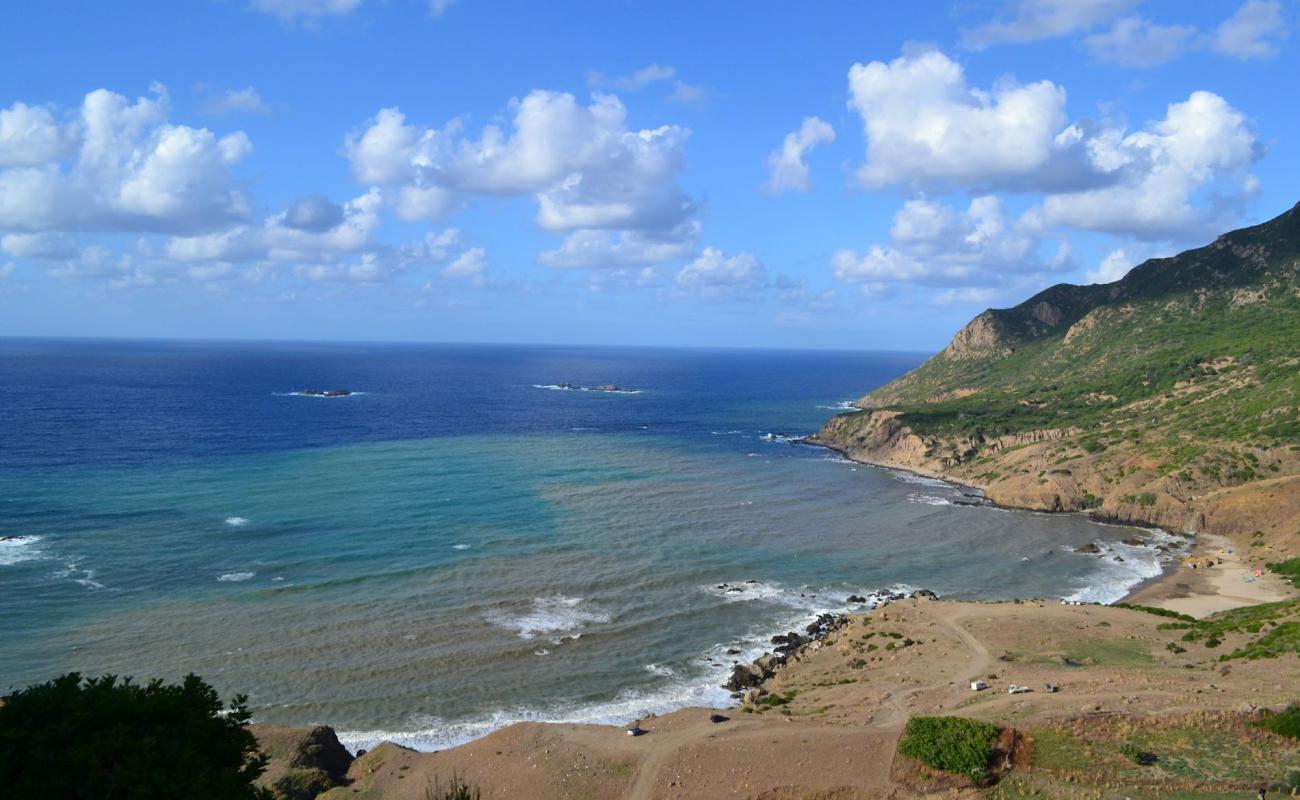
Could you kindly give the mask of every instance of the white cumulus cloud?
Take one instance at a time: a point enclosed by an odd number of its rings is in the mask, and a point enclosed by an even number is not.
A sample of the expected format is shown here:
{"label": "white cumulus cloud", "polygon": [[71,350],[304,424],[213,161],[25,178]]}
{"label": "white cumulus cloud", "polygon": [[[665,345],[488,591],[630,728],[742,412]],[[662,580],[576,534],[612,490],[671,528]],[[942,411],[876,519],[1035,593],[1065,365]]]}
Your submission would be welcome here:
{"label": "white cumulus cloud", "polygon": [[769,193],[779,195],[790,189],[805,192],[811,189],[810,169],[805,159],[807,152],[820,144],[834,142],[835,132],[830,124],[815,116],[804,119],[799,129],[786,135],[780,148],[768,154],[766,161],[769,176],[764,187]]}
{"label": "white cumulus cloud", "polygon": [[759,259],[752,254],[742,253],[728,257],[720,249],[706,246],[699,256],[687,263],[676,275],[675,281],[678,286],[691,289],[755,288],[765,283],[766,271]]}
{"label": "white cumulus cloud", "polygon": [[533,196],[537,203],[536,223],[545,230],[569,234],[569,240],[541,257],[552,266],[604,265],[612,257],[629,264],[654,250],[677,250],[694,241],[697,204],[678,187],[677,179],[684,166],[684,146],[690,131],[673,125],[631,131],[626,125],[626,109],[616,96],[597,94],[585,107],[571,94],[537,90],[510,104],[511,126],[487,125],[476,139],[463,135],[461,122],[453,119],[441,128],[423,128],[408,123],[400,109],[384,109],[345,141],[345,150],[357,180],[394,188],[396,213],[406,219],[443,217],[470,196]]}
{"label": "white cumulus cloud", "polygon": [[[17,104],[6,110],[25,122],[17,139],[25,144],[19,165],[0,170],[0,228],[29,232],[75,230],[168,232],[214,229],[251,215],[251,202],[231,171],[252,152],[251,142],[242,131],[220,136],[206,129],[169,123],[169,101],[164,88],[155,86],[154,96],[133,101],[101,88],[86,95],[76,120],[58,134],[48,126],[57,125],[52,116],[31,114],[31,109]],[[66,138],[67,144],[51,144]]]}
{"label": "white cumulus cloud", "polygon": [[862,184],[870,189],[893,184],[990,184],[1031,178],[1046,167],[1056,154],[1056,136],[1065,125],[1066,91],[1047,80],[1029,84],[1002,82],[987,91],[968,87],[963,68],[940,51],[910,52],[892,61],[853,65],[849,73],[850,107],[862,117],[868,141],[866,161],[857,173]]}
{"label": "white cumulus cloud", "polygon": [[[1184,102],[1169,105],[1165,117],[1111,142],[1110,158],[1117,164],[1117,180],[1103,187],[1046,196],[1043,205],[1046,223],[1132,236],[1146,240],[1202,236],[1231,223],[1236,202],[1255,191],[1259,182],[1247,171],[1263,150],[1247,118],[1224,99],[1210,92],[1196,91]],[[1208,187],[1218,188],[1217,197],[1198,204],[1199,192]]]}
{"label": "white cumulus cloud", "polygon": [[1057,273],[1073,268],[1075,261],[1067,243],[1045,239],[1033,217],[1012,218],[995,195],[972,198],[966,210],[956,210],[935,201],[916,199],[906,202],[892,220],[889,243],[872,245],[863,255],[851,249],[838,250],[830,260],[835,279],[876,289],[902,284],[947,288],[995,288],[1032,276]]}

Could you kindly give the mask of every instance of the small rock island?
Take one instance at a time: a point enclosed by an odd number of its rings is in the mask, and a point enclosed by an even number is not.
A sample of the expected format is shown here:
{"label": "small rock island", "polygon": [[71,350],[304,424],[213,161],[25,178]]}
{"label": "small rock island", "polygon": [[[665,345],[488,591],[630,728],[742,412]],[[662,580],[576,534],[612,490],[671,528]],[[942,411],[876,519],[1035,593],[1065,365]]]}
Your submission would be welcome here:
{"label": "small rock island", "polygon": [[330,398],[339,397],[347,397],[353,394],[352,390],[342,389],[323,390],[310,388],[301,390],[296,393],[303,396],[324,397]]}
{"label": "small rock island", "polygon": [[640,390],[611,383],[602,384],[594,386],[585,386],[577,384],[562,382],[562,383],[540,386],[537,388],[545,388],[559,390],[616,393],[621,394],[635,394],[640,392]]}

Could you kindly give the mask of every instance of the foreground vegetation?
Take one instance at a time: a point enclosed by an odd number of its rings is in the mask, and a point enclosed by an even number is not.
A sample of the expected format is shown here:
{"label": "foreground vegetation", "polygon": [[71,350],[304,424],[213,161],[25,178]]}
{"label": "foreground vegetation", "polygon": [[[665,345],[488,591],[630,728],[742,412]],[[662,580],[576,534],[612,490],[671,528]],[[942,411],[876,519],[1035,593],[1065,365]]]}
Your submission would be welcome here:
{"label": "foreground vegetation", "polygon": [[77,672],[68,675],[9,694],[0,706],[0,785],[8,797],[53,800],[171,800],[182,797],[194,800],[272,800],[271,792],[255,784],[268,763],[247,727],[250,716],[243,696],[236,696],[226,708],[214,689],[192,674],[175,686],[155,680],[143,686],[111,676],[83,679]]}
{"label": "foreground vegetation", "polygon": [[987,774],[993,756],[993,745],[999,733],[999,727],[990,724],[959,717],[913,717],[907,724],[897,749],[900,754],[913,758],[934,769],[980,780]]}

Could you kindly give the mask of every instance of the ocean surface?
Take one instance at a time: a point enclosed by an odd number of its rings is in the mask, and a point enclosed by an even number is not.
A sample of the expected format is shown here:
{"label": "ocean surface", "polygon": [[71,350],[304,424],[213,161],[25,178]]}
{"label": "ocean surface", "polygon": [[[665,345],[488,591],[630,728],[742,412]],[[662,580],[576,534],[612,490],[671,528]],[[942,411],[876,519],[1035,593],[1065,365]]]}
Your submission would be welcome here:
{"label": "ocean surface", "polygon": [[[154,343],[0,340],[0,689],[12,689],[71,670],[173,678],[196,671],[227,695],[244,691],[259,721],[332,724],[353,747],[389,738],[422,748],[444,748],[520,719],[621,721],[690,704],[728,704],[722,684],[733,660],[760,655],[768,638],[823,610],[849,610],[848,595],[893,587],[924,587],[957,598],[1063,597],[1108,602],[1162,569],[1158,551],[1119,542],[1134,533],[1074,515],[1048,515],[969,506],[971,490],[847,461],[828,451],[796,443],[851,400],[920,364],[920,354],[431,345]],[[614,394],[557,388],[561,384],[631,386],[637,393]],[[342,387],[357,393],[340,399],[301,396],[299,389]],[[1099,556],[1072,552],[1087,541],[1102,544]]]}

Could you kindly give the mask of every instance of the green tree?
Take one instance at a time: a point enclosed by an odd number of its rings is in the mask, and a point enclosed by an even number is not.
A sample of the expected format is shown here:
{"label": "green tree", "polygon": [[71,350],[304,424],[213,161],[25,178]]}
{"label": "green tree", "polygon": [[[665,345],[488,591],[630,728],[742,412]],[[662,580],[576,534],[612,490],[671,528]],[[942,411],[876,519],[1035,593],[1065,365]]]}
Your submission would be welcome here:
{"label": "green tree", "polygon": [[70,674],[4,696],[0,711],[0,786],[7,797],[52,800],[269,800],[270,794],[253,784],[266,768],[266,757],[259,752],[255,737],[246,727],[250,717],[244,696],[235,696],[227,710],[214,689],[193,674],[178,685],[167,685],[157,679],[143,686],[111,675],[83,680],[79,673]]}

